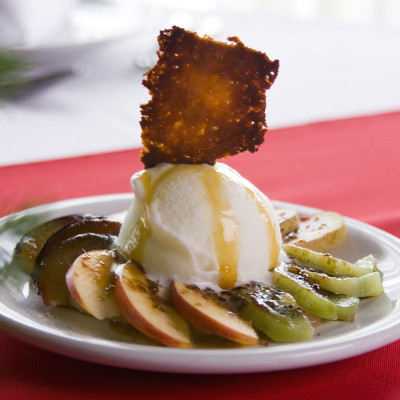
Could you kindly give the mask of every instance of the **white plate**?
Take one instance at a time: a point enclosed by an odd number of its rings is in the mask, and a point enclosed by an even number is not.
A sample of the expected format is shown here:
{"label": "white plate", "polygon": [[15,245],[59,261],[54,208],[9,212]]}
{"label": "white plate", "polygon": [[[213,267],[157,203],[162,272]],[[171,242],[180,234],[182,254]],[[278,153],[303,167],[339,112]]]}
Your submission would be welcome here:
{"label": "white plate", "polygon": [[[127,337],[113,331],[107,322],[96,320],[71,309],[56,308],[49,311],[44,307],[40,298],[30,288],[28,276],[14,268],[0,267],[0,325],[3,330],[25,342],[61,354],[97,363],[135,369],[182,373],[239,373],[282,370],[326,363],[362,354],[392,342],[400,338],[400,240],[389,234],[366,224],[347,218],[349,237],[345,244],[336,249],[335,254],[352,261],[372,252],[378,259],[383,278],[385,294],[375,299],[362,300],[354,322],[328,322],[317,329],[317,334],[313,340],[305,343],[277,344],[261,347],[218,349],[177,349],[135,344],[127,341]],[[9,228],[10,221],[22,219],[29,215],[42,215],[47,219],[62,215],[79,212],[110,214],[125,210],[131,202],[131,195],[123,194],[70,200],[39,207],[0,220],[0,255],[9,256],[18,238]],[[294,207],[302,213],[307,214],[316,210],[306,207],[276,202],[276,206]]]}

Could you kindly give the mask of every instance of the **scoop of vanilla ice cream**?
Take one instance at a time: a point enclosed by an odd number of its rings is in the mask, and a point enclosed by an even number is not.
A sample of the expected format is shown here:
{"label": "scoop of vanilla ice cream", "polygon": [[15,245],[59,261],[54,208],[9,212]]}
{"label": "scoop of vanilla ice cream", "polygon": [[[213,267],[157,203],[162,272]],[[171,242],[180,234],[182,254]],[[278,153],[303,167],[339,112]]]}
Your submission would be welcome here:
{"label": "scoop of vanilla ice cream", "polygon": [[279,257],[281,239],[279,226],[269,199],[253,185],[225,164],[218,163],[214,166],[207,165],[163,164],[134,174],[131,180],[134,198],[123,224],[118,239],[118,247],[127,258],[137,262],[151,278],[161,280],[175,279],[192,284],[217,286],[226,289],[254,280],[273,283],[269,268],[275,265]]}

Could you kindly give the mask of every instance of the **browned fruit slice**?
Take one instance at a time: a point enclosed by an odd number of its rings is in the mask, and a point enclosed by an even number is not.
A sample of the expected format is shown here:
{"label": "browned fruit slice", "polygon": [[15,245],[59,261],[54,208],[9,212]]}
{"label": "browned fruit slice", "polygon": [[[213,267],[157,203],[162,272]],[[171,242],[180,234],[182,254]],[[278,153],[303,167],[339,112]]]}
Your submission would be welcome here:
{"label": "browned fruit slice", "polygon": [[66,284],[65,277],[68,270],[77,257],[86,252],[96,249],[106,249],[112,247],[115,240],[112,236],[89,233],[83,233],[65,240],[53,247],[47,247],[44,255],[41,259],[38,271],[34,278],[34,283],[45,304],[50,307],[61,305],[70,305],[69,296],[69,292]]}
{"label": "browned fruit slice", "polygon": [[126,264],[121,265],[117,274],[115,290],[115,299],[118,307],[121,313],[135,328],[156,341],[170,347],[186,348],[191,346],[189,327],[185,320],[158,296],[158,285],[149,279],[135,263],[131,262]]}
{"label": "browned fruit slice", "polygon": [[20,268],[26,273],[31,274],[33,270],[36,259],[45,242],[47,241],[49,237],[59,230],[68,225],[83,219],[83,215],[75,214],[61,217],[50,220],[39,225],[32,229],[23,236],[18,243],[14,251],[12,263]]}
{"label": "browned fruit slice", "polygon": [[251,324],[232,312],[223,304],[216,299],[214,292],[203,291],[196,287],[189,286],[181,282],[174,281],[171,285],[172,306],[188,321],[194,325],[198,326],[214,334],[244,345],[254,345],[258,343],[258,337]]}
{"label": "browned fruit slice", "polygon": [[[48,239],[43,248],[49,244],[47,243],[57,243],[82,233],[92,233],[109,235],[118,236],[121,225],[120,222],[106,217],[100,216],[90,216],[88,215],[83,218],[79,220],[72,224],[70,224],[59,230]],[[41,256],[40,252],[37,259],[38,261]]]}
{"label": "browned fruit slice", "polygon": [[48,306],[65,305],[69,305],[69,292],[66,285],[65,278],[65,274],[76,258],[82,254],[91,250],[102,249],[109,249],[113,248],[120,228],[120,223],[103,217],[91,217],[67,226],[58,231],[48,239],[39,254],[36,261],[33,273],[33,281],[43,299],[44,303]]}

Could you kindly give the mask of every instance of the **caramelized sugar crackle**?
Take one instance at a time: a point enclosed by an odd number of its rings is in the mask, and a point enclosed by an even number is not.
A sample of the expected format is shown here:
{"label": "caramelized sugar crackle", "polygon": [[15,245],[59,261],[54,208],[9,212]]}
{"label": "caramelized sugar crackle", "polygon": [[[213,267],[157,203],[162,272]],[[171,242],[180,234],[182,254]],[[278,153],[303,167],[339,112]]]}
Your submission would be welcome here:
{"label": "caramelized sugar crackle", "polygon": [[266,105],[265,90],[271,87],[278,73],[279,60],[271,61],[264,53],[247,48],[237,37],[229,37],[229,44],[212,40],[206,36],[201,38],[196,34],[175,26],[173,28],[162,31],[158,39],[160,49],[158,53],[159,59],[155,67],[146,73],[143,85],[149,89],[152,99],[146,104],[142,105],[142,142],[144,146],[141,159],[146,169],[161,163],[208,164],[213,165],[216,160],[246,151],[255,152],[264,140],[264,135],[267,130],[265,111]]}

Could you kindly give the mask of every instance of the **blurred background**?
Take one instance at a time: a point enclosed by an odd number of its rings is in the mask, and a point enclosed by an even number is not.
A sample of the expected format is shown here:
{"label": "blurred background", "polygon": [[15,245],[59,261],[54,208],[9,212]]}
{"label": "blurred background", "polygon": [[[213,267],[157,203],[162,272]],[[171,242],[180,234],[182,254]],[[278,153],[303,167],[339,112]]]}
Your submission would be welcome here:
{"label": "blurred background", "polygon": [[143,75],[155,62],[158,32],[175,24],[219,40],[225,40],[229,36],[237,36],[248,46],[267,53],[271,59],[279,59],[281,65],[278,79],[267,95],[267,123],[271,129],[340,118],[400,110],[400,2],[396,0],[206,0],[199,1],[167,0],[0,0],[0,138],[0,166],[140,147],[140,104],[148,100],[148,92],[141,84]]}
{"label": "blurred background", "polygon": [[182,0],[173,0],[169,1],[159,0],[151,0],[146,3],[158,8],[167,5],[173,8],[185,8],[197,11],[211,11],[221,9],[228,9],[239,12],[252,12],[274,14],[289,16],[308,20],[319,18],[333,19],[350,23],[365,24],[383,24],[396,27],[400,26],[400,3],[396,0],[250,0],[246,1],[236,0],[207,0],[200,2],[190,2]]}

